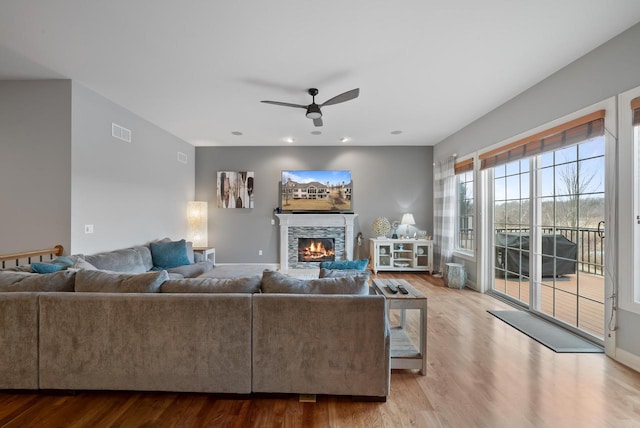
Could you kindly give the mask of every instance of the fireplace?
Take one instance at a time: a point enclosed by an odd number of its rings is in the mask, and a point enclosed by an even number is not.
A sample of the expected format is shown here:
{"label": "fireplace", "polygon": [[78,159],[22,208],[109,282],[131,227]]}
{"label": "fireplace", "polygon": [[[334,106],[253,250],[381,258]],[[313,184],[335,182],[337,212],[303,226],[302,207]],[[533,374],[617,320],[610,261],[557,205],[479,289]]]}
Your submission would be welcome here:
{"label": "fireplace", "polygon": [[298,239],[298,262],[312,262],[335,261],[335,238],[309,238],[303,237]]}
{"label": "fireplace", "polygon": [[276,215],[280,222],[280,270],[285,271],[292,269],[318,269],[318,261],[326,261],[322,259],[314,259],[310,261],[301,261],[299,251],[299,238],[329,239],[332,244],[323,241],[323,245],[333,250],[333,261],[353,260],[354,234],[354,225],[357,214],[347,213],[315,214],[311,213],[303,214],[292,214],[278,213]]}

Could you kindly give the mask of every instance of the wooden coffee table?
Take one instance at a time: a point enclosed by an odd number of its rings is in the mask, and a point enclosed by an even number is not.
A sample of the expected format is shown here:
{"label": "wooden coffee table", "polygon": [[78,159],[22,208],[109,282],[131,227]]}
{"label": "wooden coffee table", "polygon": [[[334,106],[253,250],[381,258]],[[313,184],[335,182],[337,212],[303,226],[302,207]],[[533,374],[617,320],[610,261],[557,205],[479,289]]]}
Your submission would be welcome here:
{"label": "wooden coffee table", "polygon": [[[426,363],[427,341],[426,333],[427,321],[427,298],[419,292],[406,280],[398,279],[373,279],[374,290],[378,293],[384,295],[387,300],[389,310],[397,309],[401,310],[400,325],[390,326],[391,336],[390,352],[391,356],[391,369],[419,369],[421,375],[426,375]],[[409,337],[406,327],[406,310],[420,310],[419,347],[416,347]],[[390,283],[396,286],[401,285],[407,290],[409,294],[403,294],[399,291],[395,295],[386,287]]]}

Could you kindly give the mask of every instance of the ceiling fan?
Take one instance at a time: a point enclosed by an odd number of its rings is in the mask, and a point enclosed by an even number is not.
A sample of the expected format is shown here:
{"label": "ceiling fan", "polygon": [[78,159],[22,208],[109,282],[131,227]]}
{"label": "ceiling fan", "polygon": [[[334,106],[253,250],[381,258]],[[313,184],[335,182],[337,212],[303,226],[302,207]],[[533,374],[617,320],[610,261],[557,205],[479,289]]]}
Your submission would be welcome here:
{"label": "ceiling fan", "polygon": [[343,93],[332,98],[319,105],[315,103],[315,97],[319,91],[315,88],[311,88],[307,91],[312,97],[312,103],[308,105],[302,105],[282,102],[262,100],[261,102],[275,105],[305,109],[307,118],[312,119],[315,126],[319,127],[323,125],[321,107],[332,105],[348,101],[357,98],[359,95],[359,88],[354,89]]}

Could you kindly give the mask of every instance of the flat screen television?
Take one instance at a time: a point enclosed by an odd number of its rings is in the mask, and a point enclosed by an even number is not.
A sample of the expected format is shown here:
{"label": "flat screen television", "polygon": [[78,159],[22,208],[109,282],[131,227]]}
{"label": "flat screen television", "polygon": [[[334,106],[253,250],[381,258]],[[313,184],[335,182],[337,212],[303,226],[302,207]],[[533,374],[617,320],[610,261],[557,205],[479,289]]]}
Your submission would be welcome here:
{"label": "flat screen television", "polygon": [[352,188],[351,171],[347,170],[283,170],[281,185],[281,203],[280,208],[284,212],[352,212]]}

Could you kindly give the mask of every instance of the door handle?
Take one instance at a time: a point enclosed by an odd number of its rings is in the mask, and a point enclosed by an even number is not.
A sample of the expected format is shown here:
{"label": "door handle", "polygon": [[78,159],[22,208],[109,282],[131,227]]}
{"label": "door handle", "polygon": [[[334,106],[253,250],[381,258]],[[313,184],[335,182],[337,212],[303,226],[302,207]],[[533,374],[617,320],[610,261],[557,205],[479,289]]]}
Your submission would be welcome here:
{"label": "door handle", "polygon": [[599,238],[603,239],[605,238],[605,234],[604,227],[605,221],[600,221],[598,224],[597,229],[597,233]]}

